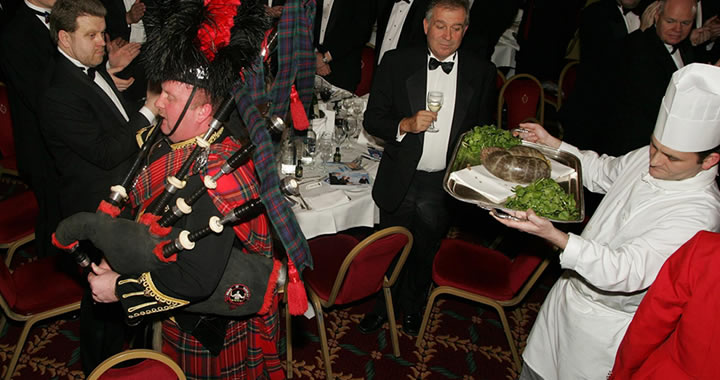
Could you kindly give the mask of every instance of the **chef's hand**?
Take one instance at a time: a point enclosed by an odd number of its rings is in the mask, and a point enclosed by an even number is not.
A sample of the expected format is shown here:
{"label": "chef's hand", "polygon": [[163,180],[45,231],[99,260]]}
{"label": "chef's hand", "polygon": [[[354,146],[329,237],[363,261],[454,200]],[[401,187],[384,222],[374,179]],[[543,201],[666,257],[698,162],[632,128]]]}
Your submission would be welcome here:
{"label": "chef's hand", "polygon": [[424,131],[428,129],[432,122],[437,120],[437,112],[434,112],[426,110],[421,110],[417,112],[417,113],[410,117],[405,118],[400,121],[399,128],[402,133],[419,133]]}
{"label": "chef's hand", "polygon": [[106,261],[103,259],[99,265],[91,263],[92,272],[88,274],[88,281],[90,285],[94,301],[102,303],[118,302],[118,298],[115,294],[116,282],[120,275],[112,270]]}
{"label": "chef's hand", "polygon": [[508,210],[505,212],[521,220],[503,219],[498,217],[491,213],[492,216],[501,223],[509,227],[544,238],[561,249],[565,249],[569,238],[567,234],[557,229],[548,219],[538,216],[531,208],[526,211],[518,211]]}
{"label": "chef's hand", "polygon": [[518,129],[513,129],[512,132],[514,136],[518,136],[526,141],[542,144],[556,149],[560,147],[562,140],[558,139],[547,132],[540,124],[534,123],[520,123]]}

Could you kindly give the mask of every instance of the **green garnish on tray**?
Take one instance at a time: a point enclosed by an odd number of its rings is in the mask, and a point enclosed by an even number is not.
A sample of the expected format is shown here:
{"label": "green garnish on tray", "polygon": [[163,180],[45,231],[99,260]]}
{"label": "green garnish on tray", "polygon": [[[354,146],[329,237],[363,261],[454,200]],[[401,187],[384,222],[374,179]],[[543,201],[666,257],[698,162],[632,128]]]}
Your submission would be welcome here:
{"label": "green garnish on tray", "polygon": [[492,125],[487,125],[483,126],[476,126],[470,131],[466,133],[460,144],[454,163],[453,170],[457,170],[469,166],[473,166],[481,164],[481,153],[484,148],[489,147],[498,147],[507,149],[513,146],[520,145],[522,141],[521,139],[513,136],[509,131],[500,129]]}
{"label": "green garnish on tray", "polygon": [[579,212],[576,207],[575,199],[563,190],[558,183],[551,179],[547,178],[543,178],[533,182],[527,186],[517,186],[512,190],[516,193],[505,202],[505,207],[516,210],[522,210],[533,209],[536,214],[550,219],[561,220],[577,220],[579,217]]}

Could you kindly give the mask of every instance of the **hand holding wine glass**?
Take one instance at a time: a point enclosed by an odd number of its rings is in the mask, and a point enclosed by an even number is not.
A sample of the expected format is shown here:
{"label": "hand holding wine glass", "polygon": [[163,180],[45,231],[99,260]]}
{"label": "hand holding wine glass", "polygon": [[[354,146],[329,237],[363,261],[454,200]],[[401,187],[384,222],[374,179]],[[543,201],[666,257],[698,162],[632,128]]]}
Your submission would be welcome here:
{"label": "hand holding wine glass", "polygon": [[[427,95],[427,102],[428,110],[435,112],[439,112],[442,107],[443,103],[443,93],[438,91],[429,91]],[[433,121],[430,127],[425,131],[428,132],[435,133],[439,131],[435,126],[435,122]]]}

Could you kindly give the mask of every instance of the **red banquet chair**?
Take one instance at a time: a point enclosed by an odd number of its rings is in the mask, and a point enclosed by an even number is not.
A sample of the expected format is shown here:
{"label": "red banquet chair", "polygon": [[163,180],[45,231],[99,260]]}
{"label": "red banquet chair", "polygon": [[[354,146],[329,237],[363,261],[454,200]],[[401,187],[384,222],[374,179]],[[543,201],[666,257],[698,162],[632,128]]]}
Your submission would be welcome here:
{"label": "red banquet chair", "polygon": [[503,120],[503,109],[506,109],[506,129],[512,129],[517,128],[520,123],[528,121],[534,121],[543,124],[544,120],[544,91],[540,82],[533,76],[529,74],[517,74],[507,80],[502,87],[499,94],[498,103],[498,128],[502,128]]}
{"label": "red banquet chair", "polygon": [[549,259],[531,255],[521,255],[512,260],[498,251],[458,239],[444,239],[434,260],[432,276],[435,286],[430,295],[425,311],[419,334],[415,345],[421,348],[435,300],[439,295],[448,294],[491,306],[496,309],[500,317],[512,354],[516,370],[520,369],[521,363],[504,309],[519,304],[549,264]]}
{"label": "red banquet chair", "polygon": [[[149,379],[156,380],[172,380],[176,379],[185,380],[186,377],[179,365],[172,360],[169,356],[159,352],[147,349],[131,349],[114,355],[104,361],[94,369],[86,380],[145,380]],[[116,364],[137,359],[145,359],[135,364],[130,366],[119,368],[113,368]]]}
{"label": "red banquet chair", "polygon": [[38,207],[36,199],[34,195],[31,191],[27,190],[21,193],[0,201],[0,237],[0,249],[8,249],[5,261],[7,267],[9,267],[15,251],[21,246],[35,239],[35,227],[38,211]]}
{"label": "red banquet chair", "polygon": [[559,77],[557,94],[553,94],[545,93],[545,102],[553,106],[557,111],[561,108],[563,103],[567,100],[574,90],[577,76],[577,66],[580,62],[576,60],[572,60],[565,65],[562,70]]}
{"label": "red banquet chair", "polygon": [[7,88],[5,84],[0,81],[0,175],[8,173],[6,174],[18,175],[15,149],[14,144],[11,118]]}
{"label": "red banquet chair", "polygon": [[[323,309],[336,305],[345,304],[373,295],[382,288],[384,293],[394,356],[400,356],[395,318],[390,289],[397,279],[412,246],[413,240],[412,234],[404,227],[395,226],[384,229],[373,234],[361,241],[354,237],[346,234],[339,234],[314,238],[309,241],[310,250],[313,257],[314,269],[303,272],[306,287],[316,315],[327,379],[332,379],[331,361],[324,323]],[[288,378],[292,378],[291,353],[292,345],[288,339],[287,345],[288,355],[287,370]],[[385,274],[393,259],[398,253],[400,256],[389,280]],[[286,303],[286,316],[288,312]]]}
{"label": "red banquet chair", "polygon": [[370,92],[374,70],[375,50],[372,46],[367,45],[362,49],[361,56],[361,76],[360,81],[354,93],[358,96],[362,96]]}
{"label": "red banquet chair", "polygon": [[44,257],[18,266],[12,273],[4,262],[0,266],[0,306],[5,314],[0,322],[0,332],[4,327],[6,318],[25,323],[4,376],[4,380],[9,380],[14,374],[15,368],[31,328],[40,321],[74,311],[79,309],[83,290],[80,284],[67,274],[58,269],[58,257]]}

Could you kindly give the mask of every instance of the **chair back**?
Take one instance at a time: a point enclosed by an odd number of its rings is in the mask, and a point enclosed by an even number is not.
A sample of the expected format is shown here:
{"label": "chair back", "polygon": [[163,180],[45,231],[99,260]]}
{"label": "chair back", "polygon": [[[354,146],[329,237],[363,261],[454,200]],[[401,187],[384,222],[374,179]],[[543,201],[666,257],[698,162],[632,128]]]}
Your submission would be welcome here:
{"label": "chair back", "polygon": [[366,45],[362,50],[361,55],[361,77],[355,92],[356,96],[362,96],[369,93],[371,88],[374,71],[375,53],[374,47]]}
{"label": "chair back", "polygon": [[[327,304],[345,304],[368,296],[377,292],[384,286],[392,286],[397,279],[412,246],[413,240],[412,234],[404,227],[397,226],[384,229],[373,234],[357,244],[345,258],[336,277]],[[399,252],[400,255],[389,280],[385,274],[391,263]]]}
{"label": "chair back", "polygon": [[0,304],[4,303],[6,304],[2,306],[12,309],[15,307],[17,300],[17,290],[13,279],[12,274],[9,269],[4,260],[0,260],[2,262],[0,265],[0,296],[3,298],[0,300]]}
{"label": "chair back", "polygon": [[506,78],[502,71],[501,71],[498,69],[496,69],[497,74],[496,75],[496,88],[499,92],[504,84],[505,84]]}
{"label": "chair back", "polygon": [[2,157],[10,157],[15,156],[15,151],[12,128],[12,123],[7,88],[4,83],[0,82],[0,153]]}
{"label": "chair back", "polygon": [[567,100],[574,90],[577,76],[577,66],[579,61],[575,60],[567,63],[561,71],[558,83],[558,88],[557,107],[559,110],[563,103]]}
{"label": "chair back", "polygon": [[[87,380],[144,380],[149,379],[156,380],[187,379],[179,365],[166,355],[156,351],[145,349],[132,349],[117,354],[105,360],[88,376]],[[144,359],[136,364],[120,368],[111,368],[119,363],[135,359]]]}
{"label": "chair back", "polygon": [[498,102],[498,128],[503,128],[503,109],[506,108],[506,129],[512,129],[517,128],[520,123],[531,120],[539,122],[540,124],[544,123],[544,91],[540,82],[533,76],[529,74],[517,74],[507,80],[500,90]]}

